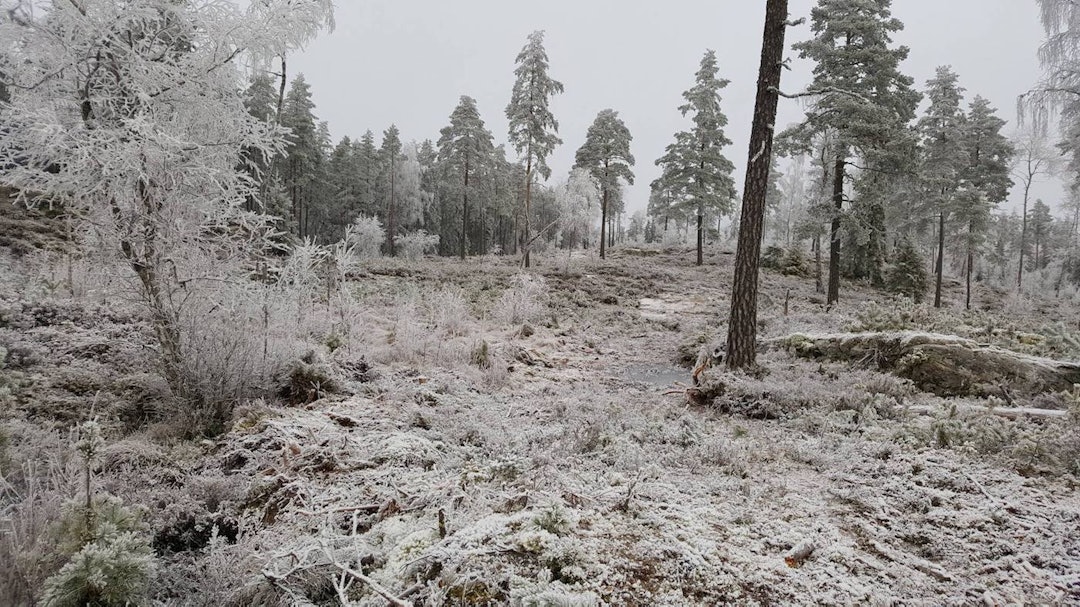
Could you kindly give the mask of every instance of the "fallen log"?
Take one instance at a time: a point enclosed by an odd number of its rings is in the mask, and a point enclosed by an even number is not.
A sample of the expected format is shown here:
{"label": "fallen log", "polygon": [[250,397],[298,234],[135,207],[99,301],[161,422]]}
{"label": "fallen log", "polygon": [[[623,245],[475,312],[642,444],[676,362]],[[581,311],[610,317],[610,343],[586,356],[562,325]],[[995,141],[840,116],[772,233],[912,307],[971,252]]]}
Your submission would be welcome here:
{"label": "fallen log", "polygon": [[943,396],[1005,397],[1009,401],[1013,395],[1030,396],[1044,393],[1069,391],[1080,382],[1080,363],[1054,360],[1010,351],[956,336],[915,332],[869,332],[814,335],[796,334],[770,341],[767,345],[784,348],[799,357],[816,360],[846,361],[864,364],[909,379],[922,390]]}
{"label": "fallen log", "polygon": [[[974,405],[964,405],[956,408],[958,413],[977,413],[991,415],[1013,420],[1023,419],[1044,420],[1060,419],[1068,416],[1068,411],[1062,410],[1029,408],[1021,407],[1016,408],[1004,407],[989,407]],[[933,416],[942,412],[942,408],[926,405],[910,405],[903,409],[908,412],[916,415]]]}

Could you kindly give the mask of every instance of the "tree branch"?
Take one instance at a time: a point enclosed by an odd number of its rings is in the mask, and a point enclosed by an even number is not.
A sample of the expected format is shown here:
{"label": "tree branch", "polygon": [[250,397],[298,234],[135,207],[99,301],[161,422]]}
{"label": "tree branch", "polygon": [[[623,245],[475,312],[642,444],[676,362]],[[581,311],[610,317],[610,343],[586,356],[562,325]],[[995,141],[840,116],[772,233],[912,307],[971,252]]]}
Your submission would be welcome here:
{"label": "tree branch", "polygon": [[826,87],[819,89],[808,90],[801,93],[789,94],[782,91],[774,87],[770,87],[770,91],[774,92],[783,98],[793,99],[812,96],[817,96],[832,93],[846,95],[856,98],[868,103],[874,103],[871,99],[855,92],[845,90],[834,87]]}

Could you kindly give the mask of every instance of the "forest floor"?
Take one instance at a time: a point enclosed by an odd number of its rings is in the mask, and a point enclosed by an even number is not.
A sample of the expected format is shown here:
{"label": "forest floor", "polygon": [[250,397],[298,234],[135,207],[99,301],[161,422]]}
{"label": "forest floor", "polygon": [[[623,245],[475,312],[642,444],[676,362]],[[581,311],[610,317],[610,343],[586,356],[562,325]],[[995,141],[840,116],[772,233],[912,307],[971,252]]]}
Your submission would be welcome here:
{"label": "forest floor", "polygon": [[[154,382],[126,367],[145,353],[146,329],[137,318],[87,303],[6,300],[0,341],[27,360],[8,365],[2,467],[9,475],[70,446],[55,428],[79,421],[90,402],[115,415],[113,436],[97,471],[102,487],[130,502],[146,506],[161,567],[156,598],[164,604],[211,605],[316,604],[387,605],[379,590],[416,605],[1080,605],[1080,408],[1071,394],[1041,395],[1011,405],[1073,411],[1062,418],[1013,420],[969,410],[968,405],[1004,406],[997,399],[945,398],[920,392],[908,381],[856,364],[807,361],[779,349],[761,354],[764,377],[740,377],[733,392],[707,406],[688,403],[684,390],[697,348],[723,342],[733,254],[716,249],[696,268],[692,251],[619,248],[605,262],[578,254],[543,257],[523,278],[511,259],[376,261],[349,282],[356,305],[337,313],[330,307],[320,358],[339,386],[306,405],[288,406],[267,401],[238,407],[230,430],[210,440],[181,440],[158,424],[142,425]],[[855,330],[926,330],[977,338],[1024,352],[1068,358],[1080,307],[1076,295],[1030,299],[979,286],[976,312],[960,312],[960,286],[949,284],[947,311],[899,303],[868,287],[844,283],[841,305],[826,312],[812,280],[766,272],[762,275],[761,338]],[[24,523],[12,543],[33,544],[33,524]]]}

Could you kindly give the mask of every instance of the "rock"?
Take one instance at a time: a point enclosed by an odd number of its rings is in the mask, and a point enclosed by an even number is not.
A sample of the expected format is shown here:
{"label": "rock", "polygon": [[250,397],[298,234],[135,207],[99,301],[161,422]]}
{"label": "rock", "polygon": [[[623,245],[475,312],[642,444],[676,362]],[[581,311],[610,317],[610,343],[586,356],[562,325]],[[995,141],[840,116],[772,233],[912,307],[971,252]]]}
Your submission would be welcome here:
{"label": "rock", "polygon": [[819,335],[795,334],[772,342],[803,358],[848,361],[874,365],[879,369],[912,380],[920,389],[942,396],[988,396],[1033,395],[1071,390],[1080,380],[1080,364],[1032,356],[982,344],[956,336],[915,332],[869,332]]}

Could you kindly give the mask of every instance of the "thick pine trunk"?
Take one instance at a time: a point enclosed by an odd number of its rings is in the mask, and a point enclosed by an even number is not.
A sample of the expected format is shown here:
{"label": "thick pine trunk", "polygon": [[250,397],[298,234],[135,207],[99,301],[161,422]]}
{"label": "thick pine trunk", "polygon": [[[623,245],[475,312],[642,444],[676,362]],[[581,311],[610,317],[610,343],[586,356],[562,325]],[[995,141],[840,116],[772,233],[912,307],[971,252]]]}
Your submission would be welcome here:
{"label": "thick pine trunk", "polygon": [[827,301],[827,305],[832,305],[838,302],[840,281],[840,259],[841,245],[840,240],[841,220],[840,215],[843,205],[843,194],[846,163],[844,150],[838,150],[834,166],[833,183],[833,199],[835,214],[831,222],[830,237],[829,275]]}
{"label": "thick pine trunk", "polygon": [[755,108],[750,143],[738,244],[736,256],[726,354],[726,364],[729,369],[750,368],[756,364],[756,347],[758,276],[766,197],[772,153],[773,133],[777,110],[788,10],[788,0],[767,0],[765,22]]}
{"label": "thick pine trunk", "polygon": [[944,234],[945,220],[944,211],[940,211],[939,215],[937,255],[935,269],[936,278],[934,308],[941,308],[941,301],[943,277],[943,269],[944,243],[945,239]]}

